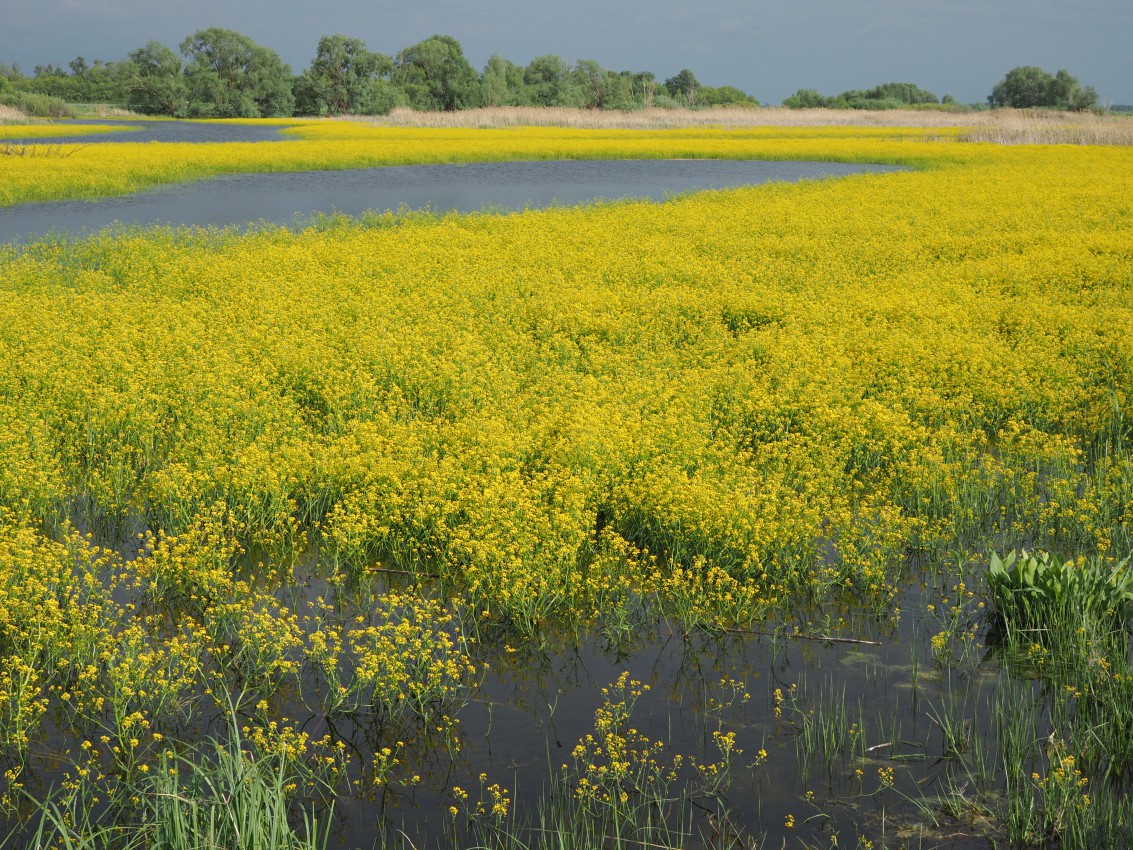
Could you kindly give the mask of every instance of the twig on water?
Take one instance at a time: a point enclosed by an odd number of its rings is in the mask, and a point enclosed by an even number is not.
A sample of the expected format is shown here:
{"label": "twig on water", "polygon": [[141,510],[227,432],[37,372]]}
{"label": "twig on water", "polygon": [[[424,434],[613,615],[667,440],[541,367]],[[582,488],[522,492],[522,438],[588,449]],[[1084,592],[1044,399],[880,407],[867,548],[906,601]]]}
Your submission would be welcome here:
{"label": "twig on water", "polygon": [[441,579],[441,575],[434,573],[430,573],[414,572],[389,568],[373,566],[366,568],[366,572],[388,574],[405,576],[415,578]]}
{"label": "twig on water", "polygon": [[728,633],[733,634],[767,636],[772,637],[781,636],[796,639],[823,642],[874,646],[882,646],[881,642],[872,640],[845,638],[821,635],[808,635],[797,633],[783,634],[764,630],[742,629],[729,628],[724,630]]}

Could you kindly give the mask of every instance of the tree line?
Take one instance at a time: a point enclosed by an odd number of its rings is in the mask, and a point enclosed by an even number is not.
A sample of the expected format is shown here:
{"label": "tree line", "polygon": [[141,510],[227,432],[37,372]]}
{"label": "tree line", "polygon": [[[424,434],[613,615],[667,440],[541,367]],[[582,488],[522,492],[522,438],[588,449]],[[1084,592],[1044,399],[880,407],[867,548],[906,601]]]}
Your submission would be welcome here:
{"label": "tree line", "polygon": [[557,106],[598,109],[632,109],[651,106],[688,107],[741,104],[759,106],[756,100],[736,87],[703,87],[688,68],[661,82],[652,72],[611,71],[590,59],[570,64],[557,55],[537,56],[524,67],[494,54],[480,73],[472,67],[455,37],[436,34],[391,56],[369,50],[362,40],[339,34],[321,37],[311,64],[296,76],[274,51],[233,30],[210,28],[195,32],[181,43],[178,52],[154,40],[131,52],[125,60],[110,63],[78,57],[66,67],[36,66],[33,77],[24,76],[17,67],[0,64],[0,87],[55,97],[69,102],[119,104],[145,114],[184,117],[284,117],[296,115],[384,114],[396,106],[446,111],[484,106]]}
{"label": "tree line", "polygon": [[[350,114],[385,114],[399,105],[425,111],[448,111],[485,106],[546,106],[630,110],[647,107],[759,106],[755,98],[732,86],[704,87],[689,68],[661,81],[651,72],[612,71],[589,59],[570,63],[556,55],[537,56],[524,67],[494,54],[479,73],[472,67],[455,37],[436,34],[391,56],[369,50],[362,40],[339,34],[321,37],[310,65],[296,76],[274,51],[233,30],[211,27],[195,32],[181,43],[178,51],[153,40],[116,62],[88,61],[80,55],[66,67],[37,66],[30,77],[0,62],[0,103],[17,95],[55,98],[64,102],[119,104],[145,114],[203,118],[315,116]],[[1090,109],[1097,105],[1097,92],[1062,69],[1053,75],[1033,65],[1013,68],[993,89],[987,100],[990,107]],[[917,107],[961,108],[950,94],[942,98],[912,83],[893,82],[827,97],[814,89],[800,89],[782,103],[791,108],[887,109]]]}
{"label": "tree line", "polygon": [[[1001,81],[995,85],[986,102],[993,108],[1044,108],[1074,111],[1092,109],[1097,105],[1098,95],[1093,87],[1083,85],[1066,70],[1059,70],[1054,76],[1035,66],[1020,66],[1009,71]],[[959,106],[955,98],[947,94],[938,100],[936,95],[911,83],[886,83],[867,90],[849,90],[834,96],[826,96],[813,89],[800,89],[782,103],[789,108],[882,109],[908,108],[924,105]]]}

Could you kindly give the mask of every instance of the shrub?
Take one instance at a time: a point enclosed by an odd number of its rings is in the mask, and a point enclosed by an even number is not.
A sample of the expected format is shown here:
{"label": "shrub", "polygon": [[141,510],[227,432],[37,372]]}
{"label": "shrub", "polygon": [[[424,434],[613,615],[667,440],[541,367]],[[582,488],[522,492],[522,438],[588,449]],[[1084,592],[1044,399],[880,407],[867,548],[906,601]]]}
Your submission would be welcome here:
{"label": "shrub", "polygon": [[66,118],[75,117],[75,112],[60,98],[16,90],[10,91],[0,90],[0,104],[14,107],[26,113],[29,117],[50,118]]}

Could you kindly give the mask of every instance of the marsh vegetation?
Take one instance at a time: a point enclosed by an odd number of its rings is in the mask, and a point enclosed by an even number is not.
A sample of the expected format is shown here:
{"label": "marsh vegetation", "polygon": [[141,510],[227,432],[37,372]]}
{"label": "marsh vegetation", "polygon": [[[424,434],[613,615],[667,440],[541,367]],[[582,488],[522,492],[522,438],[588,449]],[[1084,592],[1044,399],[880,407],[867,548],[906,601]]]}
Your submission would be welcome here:
{"label": "marsh vegetation", "polygon": [[525,847],[1127,847],[1132,840],[1133,668],[1128,603],[1133,497],[1133,318],[1130,149],[1122,146],[1012,146],[962,142],[960,128],[802,127],[653,131],[410,129],[323,122],[299,129],[295,145],[187,146],[175,170],[146,146],[88,147],[70,157],[0,157],[6,199],[95,195],[224,171],[537,156],[801,158],[904,163],[914,171],[704,193],[671,200],[496,214],[333,216],[300,230],[131,229],[0,249],[0,735],[7,844],[70,847]]}

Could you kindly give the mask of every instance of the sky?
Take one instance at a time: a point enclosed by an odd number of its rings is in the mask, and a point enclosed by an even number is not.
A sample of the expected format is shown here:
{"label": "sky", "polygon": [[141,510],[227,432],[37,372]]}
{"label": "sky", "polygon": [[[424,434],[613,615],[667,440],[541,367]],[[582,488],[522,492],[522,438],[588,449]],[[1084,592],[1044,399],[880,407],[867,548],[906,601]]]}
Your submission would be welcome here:
{"label": "sky", "polygon": [[767,104],[777,104],[800,88],[814,88],[827,95],[893,81],[914,83],[940,96],[950,94],[963,103],[982,102],[1011,67],[1034,64],[1052,73],[1063,68],[1098,91],[1101,104],[1133,104],[1133,2],[1126,0],[690,0],[413,0],[0,0],[0,62],[18,63],[26,74],[39,64],[65,65],[76,56],[113,62],[153,39],[175,48],[196,30],[214,26],[235,30],[278,52],[297,74],[310,64],[320,36],[339,33],[362,39],[371,50],[391,54],[434,34],[450,35],[460,41],[471,64],[480,71],[493,52],[524,66],[536,55],[555,54],[570,62],[589,58],[612,70],[651,71],[661,80],[689,67],[704,86],[735,85]]}

